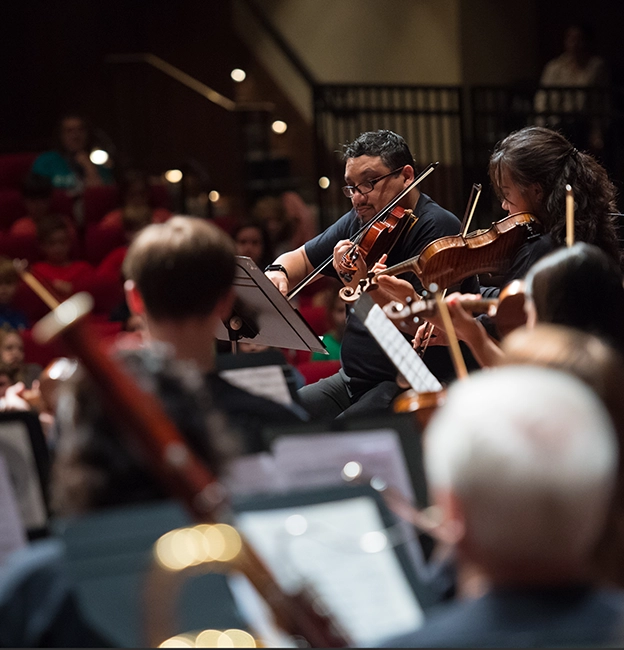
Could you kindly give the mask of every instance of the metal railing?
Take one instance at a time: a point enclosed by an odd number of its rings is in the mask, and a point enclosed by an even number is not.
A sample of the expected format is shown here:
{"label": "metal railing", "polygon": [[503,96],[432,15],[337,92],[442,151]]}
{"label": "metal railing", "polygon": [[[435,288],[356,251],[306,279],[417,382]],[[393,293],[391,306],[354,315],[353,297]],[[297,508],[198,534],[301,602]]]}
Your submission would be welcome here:
{"label": "metal railing", "polygon": [[462,142],[463,138],[461,90],[457,87],[439,86],[406,86],[348,85],[316,85],[314,96],[315,131],[317,142],[317,167],[319,176],[327,176],[331,182],[329,188],[319,196],[323,224],[332,223],[349,206],[339,189],[343,183],[344,164],[340,150],[341,146],[350,142],[364,131],[386,129],[397,132],[405,138],[414,156],[417,168],[422,168],[431,162],[440,161],[440,166],[423,185],[422,189],[435,195],[437,200],[451,209],[459,209],[461,200]]}

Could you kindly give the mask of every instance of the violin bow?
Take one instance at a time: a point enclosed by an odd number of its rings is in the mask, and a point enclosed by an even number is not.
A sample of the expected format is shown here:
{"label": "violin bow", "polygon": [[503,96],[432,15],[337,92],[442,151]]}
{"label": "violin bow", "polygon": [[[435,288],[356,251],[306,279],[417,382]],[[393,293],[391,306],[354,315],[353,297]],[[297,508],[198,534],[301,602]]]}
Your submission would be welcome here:
{"label": "violin bow", "polygon": [[[389,212],[396,207],[405,196],[435,170],[440,161],[430,163],[407,187],[396,196],[369,221],[364,225],[353,235],[353,239],[357,239],[361,235],[371,226],[382,218]],[[286,296],[289,301],[293,298],[304,288],[318,276],[333,260],[333,252],[320,266],[315,269],[296,285]]]}
{"label": "violin bow", "polygon": [[571,247],[574,243],[574,197],[573,190],[570,184],[566,184],[566,243],[567,247]]}
{"label": "violin bow", "polygon": [[13,264],[19,276],[48,307],[53,310],[60,305],[60,301],[31,273],[26,270],[27,262],[24,260],[14,259]]}
{"label": "violin bow", "polygon": [[[460,230],[462,237],[466,237],[482,190],[482,185],[477,183],[473,183]],[[421,346],[419,354],[423,356],[427,349],[434,329],[430,322],[428,323],[425,338]],[[444,299],[446,295],[447,289],[442,292],[442,299]]]}
{"label": "violin bow", "polygon": [[464,359],[462,355],[457,336],[448,308],[441,293],[438,289],[437,285],[433,284],[430,287],[430,291],[434,294],[440,315],[443,321],[444,325],[449,341],[451,356],[456,373],[458,379],[462,380],[466,378],[468,374]]}
{"label": "violin bow", "polygon": [[481,184],[474,183],[472,187],[468,202],[462,223],[461,233],[464,238],[468,233],[471,222],[479,199],[481,194],[482,188]]}

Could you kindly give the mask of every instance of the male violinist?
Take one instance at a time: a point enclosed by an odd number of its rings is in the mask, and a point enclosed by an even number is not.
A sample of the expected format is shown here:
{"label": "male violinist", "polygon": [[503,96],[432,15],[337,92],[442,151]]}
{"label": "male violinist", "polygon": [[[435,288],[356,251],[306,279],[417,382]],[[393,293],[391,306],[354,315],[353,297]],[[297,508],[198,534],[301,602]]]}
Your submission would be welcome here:
{"label": "male violinist", "polygon": [[[352,209],[322,233],[299,248],[281,255],[264,271],[284,295],[333,253],[333,267],[327,267],[323,273],[340,279],[351,287],[367,273],[361,254],[355,261],[358,271],[345,277],[343,255],[353,247],[351,237],[394,198],[411,185],[415,177],[414,160],[406,142],[402,137],[387,129],[362,134],[344,148],[345,171],[343,192],[352,202]],[[300,402],[313,418],[359,415],[388,408],[401,389],[396,382],[396,370],[361,322],[351,313],[348,317],[341,350],[341,370],[336,374],[299,390]],[[398,240],[388,254],[380,259],[381,264],[393,265],[418,255],[427,244],[441,237],[459,234],[461,224],[457,218],[414,186],[399,203],[400,207],[413,211]],[[406,278],[419,293],[423,288],[415,274],[410,272]]]}

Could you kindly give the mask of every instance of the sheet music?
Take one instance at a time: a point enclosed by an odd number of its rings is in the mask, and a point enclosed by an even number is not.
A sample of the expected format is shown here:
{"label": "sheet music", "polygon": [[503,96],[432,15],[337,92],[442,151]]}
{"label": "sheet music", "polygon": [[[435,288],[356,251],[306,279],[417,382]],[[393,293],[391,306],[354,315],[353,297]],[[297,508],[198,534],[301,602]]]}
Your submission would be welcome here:
{"label": "sheet music", "polygon": [[281,367],[277,365],[268,365],[264,366],[248,367],[224,370],[219,373],[221,377],[230,383],[251,393],[274,401],[284,405],[289,405],[293,403],[292,397],[288,387],[284,373]]}
{"label": "sheet music", "polygon": [[387,317],[380,306],[373,302],[371,298],[365,294],[354,305],[353,310],[378,343],[395,366],[416,392],[436,392],[442,390],[442,386],[426,365],[396,327]]}
{"label": "sheet music", "polygon": [[410,503],[415,501],[414,493],[398,435],[393,429],[370,431],[290,435],[279,438],[272,444],[272,454],[256,454],[239,458],[230,463],[227,484],[235,495],[255,494],[261,492],[277,492],[296,489],[344,485],[342,470],[349,461],[361,463],[363,480],[369,480],[374,477],[397,489]]}
{"label": "sheet music", "polygon": [[46,527],[47,521],[47,513],[40,479],[28,431],[25,424],[13,420],[13,422],[4,422],[0,427],[0,457],[3,455],[20,511],[21,519],[27,530]]}
{"label": "sheet music", "polygon": [[305,582],[319,595],[356,646],[374,647],[387,638],[419,628],[423,621],[423,612],[397,558],[375,502],[370,497],[356,497],[338,501],[287,508],[243,512],[236,516],[236,525],[249,540],[286,591],[296,590]]}
{"label": "sheet music", "polygon": [[10,479],[9,472],[4,457],[0,454],[0,567],[4,563],[7,557],[13,552],[26,545],[26,535],[25,530],[20,518],[18,505]]}

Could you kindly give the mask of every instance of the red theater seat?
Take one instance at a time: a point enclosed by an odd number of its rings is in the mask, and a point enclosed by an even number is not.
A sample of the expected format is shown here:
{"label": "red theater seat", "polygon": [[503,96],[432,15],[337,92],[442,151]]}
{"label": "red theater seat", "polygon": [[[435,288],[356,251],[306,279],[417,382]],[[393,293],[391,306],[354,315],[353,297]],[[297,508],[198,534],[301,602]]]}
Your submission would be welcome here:
{"label": "red theater seat", "polygon": [[341,365],[340,360],[330,360],[326,361],[310,361],[302,363],[296,367],[304,378],[307,385],[314,383],[320,379],[328,377],[336,373],[340,369]]}
{"label": "red theater seat", "polygon": [[10,188],[19,190],[25,177],[27,176],[34,161],[39,154],[37,153],[17,153],[15,154],[6,154],[0,156],[0,188]]}
{"label": "red theater seat", "polygon": [[83,196],[84,206],[84,222],[86,226],[97,223],[109,212],[118,207],[119,201],[119,189],[115,186],[97,186],[86,188]]}
{"label": "red theater seat", "polygon": [[0,230],[7,231],[16,220],[24,216],[25,210],[20,191],[16,189],[6,188],[0,188]]}
{"label": "red theater seat", "polygon": [[298,311],[318,336],[324,335],[329,329],[329,325],[327,315],[327,309],[323,306],[316,306],[308,305],[310,306],[301,305]]}

